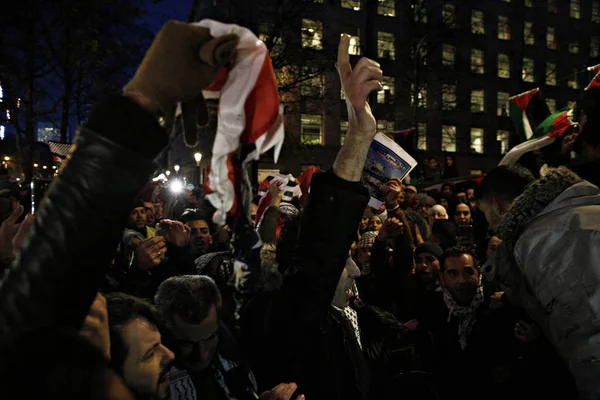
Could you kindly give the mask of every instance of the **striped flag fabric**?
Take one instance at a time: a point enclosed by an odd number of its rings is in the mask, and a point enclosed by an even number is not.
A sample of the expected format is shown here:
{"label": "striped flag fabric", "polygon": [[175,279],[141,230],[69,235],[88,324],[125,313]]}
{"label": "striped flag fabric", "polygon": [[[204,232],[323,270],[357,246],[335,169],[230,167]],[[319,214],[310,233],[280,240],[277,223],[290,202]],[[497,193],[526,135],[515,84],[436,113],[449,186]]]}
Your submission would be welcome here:
{"label": "striped flag fabric", "polygon": [[206,99],[219,98],[219,105],[217,130],[212,152],[211,164],[205,187],[207,198],[217,210],[214,217],[214,222],[224,226],[227,216],[239,216],[243,209],[239,191],[241,185],[249,184],[236,169],[236,152],[242,146],[254,144],[255,150],[250,153],[245,160],[241,160],[243,165],[253,160],[258,160],[261,154],[273,148],[275,162],[277,162],[284,139],[283,118],[278,89],[270,56],[265,44],[248,29],[234,24],[226,24],[207,19],[196,24],[208,28],[212,36],[216,37],[228,34],[236,34],[240,38],[235,60],[228,70],[223,69],[214,83],[205,89],[203,94]]}
{"label": "striped flag fabric", "polygon": [[551,114],[549,109],[541,95],[539,87],[509,98],[510,108],[510,115],[515,125],[515,129],[520,141],[523,142],[532,138],[534,129]]}
{"label": "striped flag fabric", "polygon": [[70,152],[74,144],[68,143],[52,141],[49,141],[48,143],[50,151],[53,157],[53,161],[61,163],[65,159]]}
{"label": "striped flag fabric", "polygon": [[593,76],[590,83],[585,89],[586,90],[597,87],[600,87],[600,64],[593,66],[587,68],[588,71],[593,74]]}

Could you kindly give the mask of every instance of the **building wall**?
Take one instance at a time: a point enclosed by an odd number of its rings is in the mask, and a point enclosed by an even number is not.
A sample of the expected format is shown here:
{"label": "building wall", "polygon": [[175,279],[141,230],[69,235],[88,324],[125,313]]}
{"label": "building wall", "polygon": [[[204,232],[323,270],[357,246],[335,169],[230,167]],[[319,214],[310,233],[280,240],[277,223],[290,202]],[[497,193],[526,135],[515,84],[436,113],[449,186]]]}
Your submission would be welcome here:
{"label": "building wall", "polygon": [[[285,28],[283,41],[301,41],[303,17],[323,22],[323,47],[322,51],[305,49],[306,65],[318,53],[333,57],[323,76],[323,97],[320,102],[302,101],[300,89],[292,93],[297,104],[286,106],[285,124],[286,140],[280,160],[276,167],[268,155],[261,160],[261,168],[278,168],[283,172],[298,174],[304,166],[312,164],[327,168],[331,166],[340,146],[341,122],[347,119],[345,102],[341,100],[339,79],[333,65],[340,34],[345,31],[359,29],[361,53],[377,60],[381,65],[385,76],[395,77],[395,97],[379,105],[374,95],[370,103],[378,120],[391,121],[391,128],[398,130],[426,123],[427,150],[417,150],[417,137],[404,146],[419,160],[426,154],[443,156],[442,126],[456,126],[456,151],[452,152],[461,173],[467,174],[474,170],[490,170],[501,157],[501,146],[497,139],[498,131],[511,130],[509,116],[502,113],[498,98],[498,92],[514,95],[539,86],[553,111],[577,100],[591,77],[584,72],[586,67],[600,63],[598,56],[598,37],[600,33],[600,6],[596,0],[495,0],[484,1],[398,0],[391,2],[396,16],[385,16],[378,13],[379,0],[363,0],[358,2],[358,10],[352,9],[353,0],[302,0],[306,5],[298,15],[291,16]],[[246,0],[216,1],[214,6],[224,18],[255,28],[261,23],[274,17],[273,11],[256,6],[249,7]],[[418,42],[428,43],[430,50],[427,55],[429,67],[419,71],[427,88],[427,107],[418,109],[411,104],[410,78],[420,69],[412,67],[408,48]],[[304,112],[322,114],[322,145],[303,145],[301,116]],[[395,60],[378,58],[377,43],[379,30],[395,34]],[[457,90],[457,108],[450,111],[442,110],[445,99],[441,85],[455,81]],[[484,50],[484,74],[472,73],[471,49]],[[471,128],[484,129],[483,151],[479,154],[472,152]],[[471,112],[471,94],[473,90],[484,90],[484,112]],[[499,54],[507,54],[510,58],[510,78],[499,78],[498,64]],[[453,66],[442,68],[444,43],[456,48]],[[523,65],[526,58],[534,61],[533,82],[523,81]],[[483,13],[484,34],[473,33],[472,18],[478,11]],[[448,4],[454,5],[455,28],[446,23],[444,11]],[[556,64],[556,85],[548,85],[547,64]],[[426,11],[427,23],[415,22],[414,12],[421,7]],[[530,43],[524,32],[526,22],[533,23],[534,44]],[[499,17],[506,17],[510,38],[500,38],[503,32]],[[200,0],[195,17],[200,19],[207,3],[213,0]],[[548,39],[549,27],[554,29],[555,45]],[[578,52],[574,53],[573,43],[578,45]],[[360,58],[352,56],[354,63]],[[579,19],[576,11],[579,4]]]}

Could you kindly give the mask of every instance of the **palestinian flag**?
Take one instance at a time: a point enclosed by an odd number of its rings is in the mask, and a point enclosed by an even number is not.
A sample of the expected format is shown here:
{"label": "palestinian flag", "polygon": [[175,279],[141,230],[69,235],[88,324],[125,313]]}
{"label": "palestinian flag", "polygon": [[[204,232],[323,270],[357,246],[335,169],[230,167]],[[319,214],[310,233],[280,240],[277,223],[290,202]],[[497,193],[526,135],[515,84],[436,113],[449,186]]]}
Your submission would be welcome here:
{"label": "palestinian flag", "polygon": [[510,107],[510,114],[515,126],[516,133],[520,142],[524,142],[532,138],[534,129],[551,114],[541,94],[539,88],[537,88],[510,98],[509,97]]}
{"label": "palestinian flag", "polygon": [[516,146],[507,153],[500,162],[499,165],[510,165],[514,164],[520,159],[523,154],[530,152],[539,150],[553,143],[556,139],[565,135],[575,124],[573,121],[573,109],[569,107],[565,107],[551,115],[538,125],[532,135],[531,139]]}
{"label": "palestinian flag", "polygon": [[586,69],[592,74],[590,84],[584,90],[588,90],[595,87],[600,87],[600,64],[590,67]]}

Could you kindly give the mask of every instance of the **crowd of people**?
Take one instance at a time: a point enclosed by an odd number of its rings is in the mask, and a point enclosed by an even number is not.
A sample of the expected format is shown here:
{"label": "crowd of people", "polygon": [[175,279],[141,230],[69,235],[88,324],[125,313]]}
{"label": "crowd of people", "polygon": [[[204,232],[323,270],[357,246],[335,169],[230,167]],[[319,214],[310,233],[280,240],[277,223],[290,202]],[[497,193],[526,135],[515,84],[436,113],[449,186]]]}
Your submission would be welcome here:
{"label": "crowd of people", "polygon": [[[576,149],[588,163],[569,169],[567,165],[536,172],[519,165],[497,166],[476,185],[443,184],[439,190],[426,193],[397,179],[387,182],[387,198],[379,209],[368,207],[369,194],[360,182],[367,153],[378,127],[366,100],[371,92],[382,89],[380,65],[364,57],[352,68],[348,56],[349,36],[341,38],[337,65],[349,112],[348,134],[331,170],[313,175],[307,199],[285,202],[277,184],[270,185],[270,203],[264,213],[256,217],[257,203],[248,210],[262,243],[260,271],[253,284],[240,291],[240,270],[231,228],[213,225],[210,208],[194,197],[174,207],[144,189],[154,169],[153,160],[167,144],[168,137],[155,115],[196,97],[210,80],[193,72],[198,68],[196,49],[188,44],[207,32],[187,24],[170,22],[162,29],[125,92],[100,101],[77,137],[76,145],[36,214],[18,222],[24,211],[14,201],[0,228],[4,268],[0,285],[0,380],[6,397],[81,399],[313,399],[599,398],[600,320],[600,192],[595,181],[600,144],[597,91],[588,92]],[[457,175],[451,156],[443,169],[431,158],[426,178],[433,181]],[[187,38],[185,43],[171,39],[175,31]],[[204,66],[209,76],[221,66]],[[585,171],[585,180],[571,170]],[[158,75],[152,71],[175,72]]]}

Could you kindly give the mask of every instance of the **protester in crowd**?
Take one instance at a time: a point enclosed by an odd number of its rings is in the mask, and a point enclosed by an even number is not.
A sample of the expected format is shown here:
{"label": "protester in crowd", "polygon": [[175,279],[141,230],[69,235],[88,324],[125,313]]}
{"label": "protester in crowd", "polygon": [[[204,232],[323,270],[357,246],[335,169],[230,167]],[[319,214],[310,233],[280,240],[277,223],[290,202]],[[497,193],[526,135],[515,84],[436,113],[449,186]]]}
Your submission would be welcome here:
{"label": "protester in crowd", "polygon": [[370,222],[374,215],[373,210],[369,207],[367,207],[364,212],[359,227],[359,234],[361,235],[369,231],[368,227]]}
{"label": "protester in crowd", "polygon": [[443,171],[442,172],[442,167],[435,156],[431,156],[426,159],[427,163],[423,170],[423,177],[424,181],[432,182],[441,180]]}
{"label": "protester in crowd", "polygon": [[383,221],[380,215],[373,215],[370,220],[368,225],[367,230],[370,231],[378,232],[381,228],[383,224]]}
{"label": "protester in crowd", "polygon": [[155,237],[156,233],[153,226],[148,225],[147,220],[147,210],[144,202],[140,200],[134,204],[129,216],[127,226],[128,229],[138,232],[145,239],[149,239]]}
{"label": "protester in crowd", "polygon": [[443,195],[447,195],[454,196],[455,192],[456,192],[456,188],[453,182],[447,181],[442,184],[441,190],[441,194]]}
{"label": "protester in crowd", "polygon": [[521,306],[540,327],[567,363],[577,382],[582,398],[594,398],[600,396],[600,386],[595,378],[598,368],[593,359],[599,356],[597,346],[592,345],[598,336],[593,300],[598,294],[600,286],[595,272],[598,258],[600,219],[599,189],[564,167],[552,169],[541,179],[532,182],[532,175],[518,166],[500,166],[489,172],[477,188],[477,195],[480,205],[496,235],[503,240],[484,268],[487,277],[501,286],[512,304]]}
{"label": "protester in crowd", "polygon": [[201,256],[210,252],[213,242],[213,238],[211,234],[210,218],[205,215],[198,209],[188,209],[179,217],[179,221],[185,224],[190,230],[190,235],[189,246],[192,256],[196,259]]}
{"label": "protester in crowd", "polygon": [[169,397],[169,382],[167,374],[175,355],[162,343],[162,339],[158,314],[152,305],[135,297],[118,293],[107,295],[108,314],[111,337],[111,365],[124,379],[129,389],[133,392],[137,399],[165,399]]}
{"label": "protester in crowd", "polygon": [[414,198],[413,209],[421,215],[425,220],[430,227],[433,220],[431,210],[436,203],[434,199],[425,193],[418,193]]}
{"label": "protester in crowd", "polygon": [[434,221],[431,231],[431,241],[437,244],[444,250],[457,245],[457,239],[458,233],[456,224],[452,221],[444,219]]}
{"label": "protester in crowd", "polygon": [[414,186],[410,185],[405,188],[405,192],[407,205],[411,205],[414,198],[418,192],[417,188]]}
{"label": "protester in crowd", "polygon": [[458,177],[458,170],[455,164],[454,157],[451,155],[446,155],[445,158],[445,165],[443,169],[442,179],[450,179]]}

